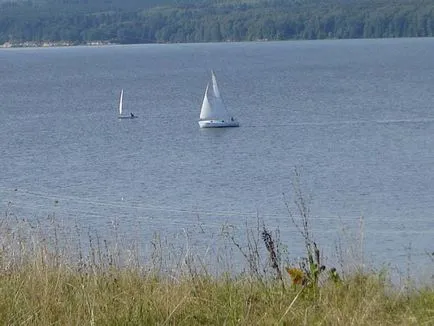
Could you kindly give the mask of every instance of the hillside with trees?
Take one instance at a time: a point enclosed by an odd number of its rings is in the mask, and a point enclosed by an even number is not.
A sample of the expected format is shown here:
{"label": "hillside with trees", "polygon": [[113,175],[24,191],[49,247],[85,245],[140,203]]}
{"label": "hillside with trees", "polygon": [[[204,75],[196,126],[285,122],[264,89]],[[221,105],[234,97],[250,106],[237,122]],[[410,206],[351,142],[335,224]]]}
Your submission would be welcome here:
{"label": "hillside with trees", "polygon": [[44,0],[24,1],[20,0],[4,1],[0,2],[0,44],[7,42],[15,43],[30,42],[55,42],[66,41],[75,44],[84,44],[94,41],[129,44],[134,43],[205,42],[265,40],[367,38],[402,37],[425,37],[434,35],[434,2],[423,0],[398,0],[394,1],[376,0],[206,0]]}

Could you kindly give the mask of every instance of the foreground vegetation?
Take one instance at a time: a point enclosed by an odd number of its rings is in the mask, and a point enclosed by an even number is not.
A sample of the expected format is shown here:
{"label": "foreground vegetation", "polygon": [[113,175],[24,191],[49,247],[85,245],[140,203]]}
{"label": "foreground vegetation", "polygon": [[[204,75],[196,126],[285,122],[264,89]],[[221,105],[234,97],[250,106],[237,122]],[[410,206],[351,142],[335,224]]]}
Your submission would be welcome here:
{"label": "foreground vegetation", "polygon": [[247,277],[217,279],[204,276],[191,277],[186,275],[176,278],[165,278],[131,269],[93,270],[74,272],[63,266],[51,266],[45,262],[36,259],[27,265],[2,274],[0,278],[0,323],[10,325],[176,325],[381,325],[432,325],[434,321],[434,290],[430,288],[406,293],[390,289],[385,281],[377,275],[354,275],[339,284],[326,284],[316,289],[297,286],[284,289],[276,282],[271,281],[266,283]]}
{"label": "foreground vegetation", "polygon": [[104,241],[89,234],[87,248],[78,240],[78,247],[65,237],[70,232],[59,227],[54,218],[48,217],[49,225],[18,219],[8,212],[1,222],[0,237],[0,324],[6,325],[373,325],[432,325],[434,321],[434,287],[411,287],[410,279],[404,284],[391,284],[386,273],[357,268],[348,273],[321,265],[321,259],[316,243],[312,242],[307,219],[302,219],[300,231],[306,242],[306,257],[298,266],[281,261],[277,232],[270,232],[262,225],[256,237],[253,229],[248,229],[246,241],[241,243],[228,232],[227,237],[246,260],[242,263],[246,267],[239,273],[209,273],[212,267],[203,263],[199,253],[190,248],[176,254],[173,266],[164,264],[162,242],[158,237],[152,240],[155,249],[149,258],[141,259],[135,245],[122,247],[115,241]]}
{"label": "foreground vegetation", "polygon": [[310,0],[306,1],[292,0],[164,0],[122,0],[98,1],[52,0],[15,1],[2,0],[0,4],[0,44],[7,42],[18,44],[25,42],[40,44],[47,42],[68,42],[65,44],[86,44],[96,41],[103,43],[149,43],[272,40],[347,38],[420,37],[434,36],[434,5],[433,1],[417,0],[398,0],[393,2],[381,0]]}
{"label": "foreground vegetation", "polygon": [[[212,254],[212,260],[208,261],[190,244],[188,232],[183,230],[186,242],[179,251],[157,235],[151,241],[153,251],[147,256],[142,255],[139,244],[122,242],[117,221],[112,222],[115,232],[106,240],[90,232],[81,233],[77,225],[62,224],[53,215],[44,220],[18,218],[9,205],[0,224],[0,324],[7,325],[346,325],[434,325],[434,288],[432,284],[413,286],[409,277],[402,283],[391,282],[386,271],[369,270],[361,264],[347,268],[341,260],[339,270],[325,264],[318,245],[314,240],[308,205],[298,183],[294,182],[294,205],[286,203],[290,222],[298,231],[305,248],[305,256],[296,263],[283,258],[284,247],[279,238],[278,230],[271,231],[259,218],[255,227],[248,226],[240,233],[234,233],[232,227],[224,226],[221,233],[230,245],[225,251],[235,250],[239,255]],[[237,259],[237,265],[244,266],[235,273],[224,258]],[[347,244],[347,248],[361,243],[363,238],[362,218],[360,235]],[[213,266],[224,265],[223,270],[216,273]],[[194,232],[205,232],[202,226]],[[296,171],[296,181],[300,177]]]}

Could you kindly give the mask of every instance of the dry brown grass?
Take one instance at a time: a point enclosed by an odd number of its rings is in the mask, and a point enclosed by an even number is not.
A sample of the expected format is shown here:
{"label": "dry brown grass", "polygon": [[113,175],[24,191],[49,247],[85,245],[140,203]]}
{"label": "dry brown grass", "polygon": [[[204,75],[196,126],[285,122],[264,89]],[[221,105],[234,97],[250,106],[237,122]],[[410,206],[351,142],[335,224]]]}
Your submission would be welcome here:
{"label": "dry brown grass", "polygon": [[[184,259],[178,259],[179,264],[167,269],[151,265],[165,260],[161,240],[146,266],[142,264],[138,253],[131,254],[131,245],[126,251],[116,243],[110,245],[93,237],[87,241],[88,246],[68,245],[68,241],[60,241],[61,235],[68,233],[54,224],[52,228],[41,228],[7,214],[0,226],[0,324],[11,325],[339,325],[434,325],[434,287],[411,289],[391,284],[383,273],[357,270],[338,281],[323,277],[327,274],[309,276],[307,283],[294,285],[278,256],[278,244],[272,232],[262,228],[265,245],[261,241],[261,229],[257,234],[259,238],[249,240],[250,245],[244,246],[236,242],[236,248],[245,250],[247,272],[242,274],[223,274],[213,276],[206,273],[206,266],[194,266],[198,261],[186,255]],[[261,244],[267,248],[261,252],[272,261],[269,274],[260,274],[261,253],[258,248]],[[312,259],[312,265],[305,272],[316,270],[320,264],[319,259]],[[276,264],[281,264],[279,269],[275,268]]]}
{"label": "dry brown grass", "polygon": [[431,325],[434,321],[434,292],[431,288],[406,294],[391,289],[376,275],[358,275],[340,284],[330,283],[314,291],[309,288],[293,287],[283,290],[278,282],[260,283],[247,277],[243,278],[219,279],[204,277],[170,279],[126,269],[116,269],[102,273],[73,272],[62,266],[53,267],[33,262],[12,272],[2,274],[0,278],[0,322],[5,325],[222,325],[416,325]]}
{"label": "dry brown grass", "polygon": [[[51,249],[43,242],[36,242],[34,238],[31,245],[21,238],[21,243],[13,242],[3,246],[0,268],[0,323],[4,325],[277,325],[434,325],[434,292],[432,288],[404,292],[390,284],[380,275],[374,273],[360,274],[356,273],[338,283],[327,280],[318,286],[291,285],[289,276],[285,274],[283,278],[284,283],[271,277],[259,279],[257,275],[246,274],[238,276],[209,276],[199,273],[191,274],[187,269],[166,273],[156,272],[151,269],[134,265],[112,266],[107,263],[91,263],[90,259],[73,262],[66,256],[68,252]],[[14,236],[7,241],[18,241]]]}

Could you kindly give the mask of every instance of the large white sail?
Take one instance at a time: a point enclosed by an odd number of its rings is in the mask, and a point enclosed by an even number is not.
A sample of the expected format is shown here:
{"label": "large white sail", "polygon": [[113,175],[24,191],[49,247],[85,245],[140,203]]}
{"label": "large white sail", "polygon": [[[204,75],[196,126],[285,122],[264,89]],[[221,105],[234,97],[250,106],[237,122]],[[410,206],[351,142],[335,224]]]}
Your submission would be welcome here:
{"label": "large white sail", "polygon": [[229,120],[231,117],[227,111],[220,94],[214,72],[212,72],[212,85],[211,89],[208,82],[206,89],[202,105],[200,117],[201,120],[213,120],[211,119],[220,120]]}
{"label": "large white sail", "polygon": [[218,117],[220,119],[230,119],[230,116],[225,106],[219,90],[217,82],[216,77],[213,71],[212,72],[213,93],[212,105],[214,112]]}
{"label": "large white sail", "polygon": [[205,92],[202,104],[200,116],[199,125],[202,128],[234,127],[238,127],[239,125],[238,121],[231,116],[227,110],[222,99],[217,83],[216,77],[213,71],[211,71],[212,77],[212,86],[208,82]]}
{"label": "large white sail", "polygon": [[120,117],[122,115],[123,103],[123,88],[121,91],[119,105],[119,113]]}
{"label": "large white sail", "polygon": [[219,89],[218,88],[216,77],[214,71],[210,71],[212,72],[212,79],[213,91],[216,98],[221,98]]}
{"label": "large white sail", "polygon": [[206,89],[203,100],[200,115],[200,119],[203,120],[212,119],[213,115],[212,108],[208,99],[208,95],[209,83],[206,88]]}

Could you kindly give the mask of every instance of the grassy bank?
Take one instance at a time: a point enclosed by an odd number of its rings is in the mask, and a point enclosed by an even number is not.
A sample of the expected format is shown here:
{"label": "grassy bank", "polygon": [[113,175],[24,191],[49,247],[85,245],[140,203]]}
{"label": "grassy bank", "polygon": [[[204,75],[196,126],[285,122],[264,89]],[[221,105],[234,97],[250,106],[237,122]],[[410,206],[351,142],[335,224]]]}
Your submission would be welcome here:
{"label": "grassy bank", "polygon": [[116,269],[105,271],[72,271],[62,266],[50,266],[40,261],[35,261],[0,276],[0,323],[4,325],[192,325],[409,325],[434,325],[434,292],[432,288],[408,292],[390,288],[387,283],[377,275],[354,275],[338,284],[329,283],[317,288],[298,286],[281,287],[280,282],[272,281],[266,282],[245,276],[236,278],[211,278],[204,276],[191,277],[186,275],[177,279],[148,274],[132,269]]}
{"label": "grassy bank", "polygon": [[[193,255],[182,254],[181,262],[170,269],[161,269],[152,264],[145,266],[140,264],[139,260],[117,263],[115,257],[125,257],[129,252],[118,247],[92,247],[86,254],[69,251],[58,243],[59,231],[51,229],[52,239],[47,238],[48,233],[22,227],[10,229],[2,222],[0,261],[0,324],[7,325],[278,325],[434,325],[434,288],[412,288],[389,283],[387,273],[353,269],[352,273],[332,277],[331,268],[319,268],[319,256],[309,255],[304,268],[285,265],[271,254],[277,249],[271,232],[268,239],[262,231],[262,239],[251,240],[245,247],[236,243],[240,250],[245,250],[246,268],[244,273],[212,275],[198,267]],[[268,273],[262,273],[259,263],[261,252],[266,254]],[[261,244],[266,250],[260,250]]]}
{"label": "grassy bank", "polygon": [[[121,242],[122,234],[115,233],[105,240],[95,234],[75,232],[76,227],[64,227],[53,216],[44,221],[19,219],[8,209],[0,224],[0,324],[5,325],[391,325],[434,325],[434,285],[414,287],[410,278],[399,284],[391,283],[387,271],[371,271],[361,264],[346,271],[342,262],[337,270],[332,266],[325,266],[319,248],[312,235],[307,205],[299,195],[295,214],[289,211],[290,218],[298,230],[305,247],[305,257],[296,263],[283,259],[278,230],[271,231],[260,221],[252,228],[246,226],[243,239],[227,230],[223,232],[228,242],[225,250],[239,255],[216,255],[213,262],[205,262],[201,253],[188,242],[179,250],[157,236],[151,241],[154,249],[149,258],[140,254],[140,245]],[[234,265],[221,259],[225,256],[237,260],[236,264],[246,266],[239,272],[235,273],[223,267]],[[221,264],[223,272],[211,273],[212,265]],[[362,243],[363,229],[360,236],[347,246]],[[408,266],[414,270],[420,266]]]}

